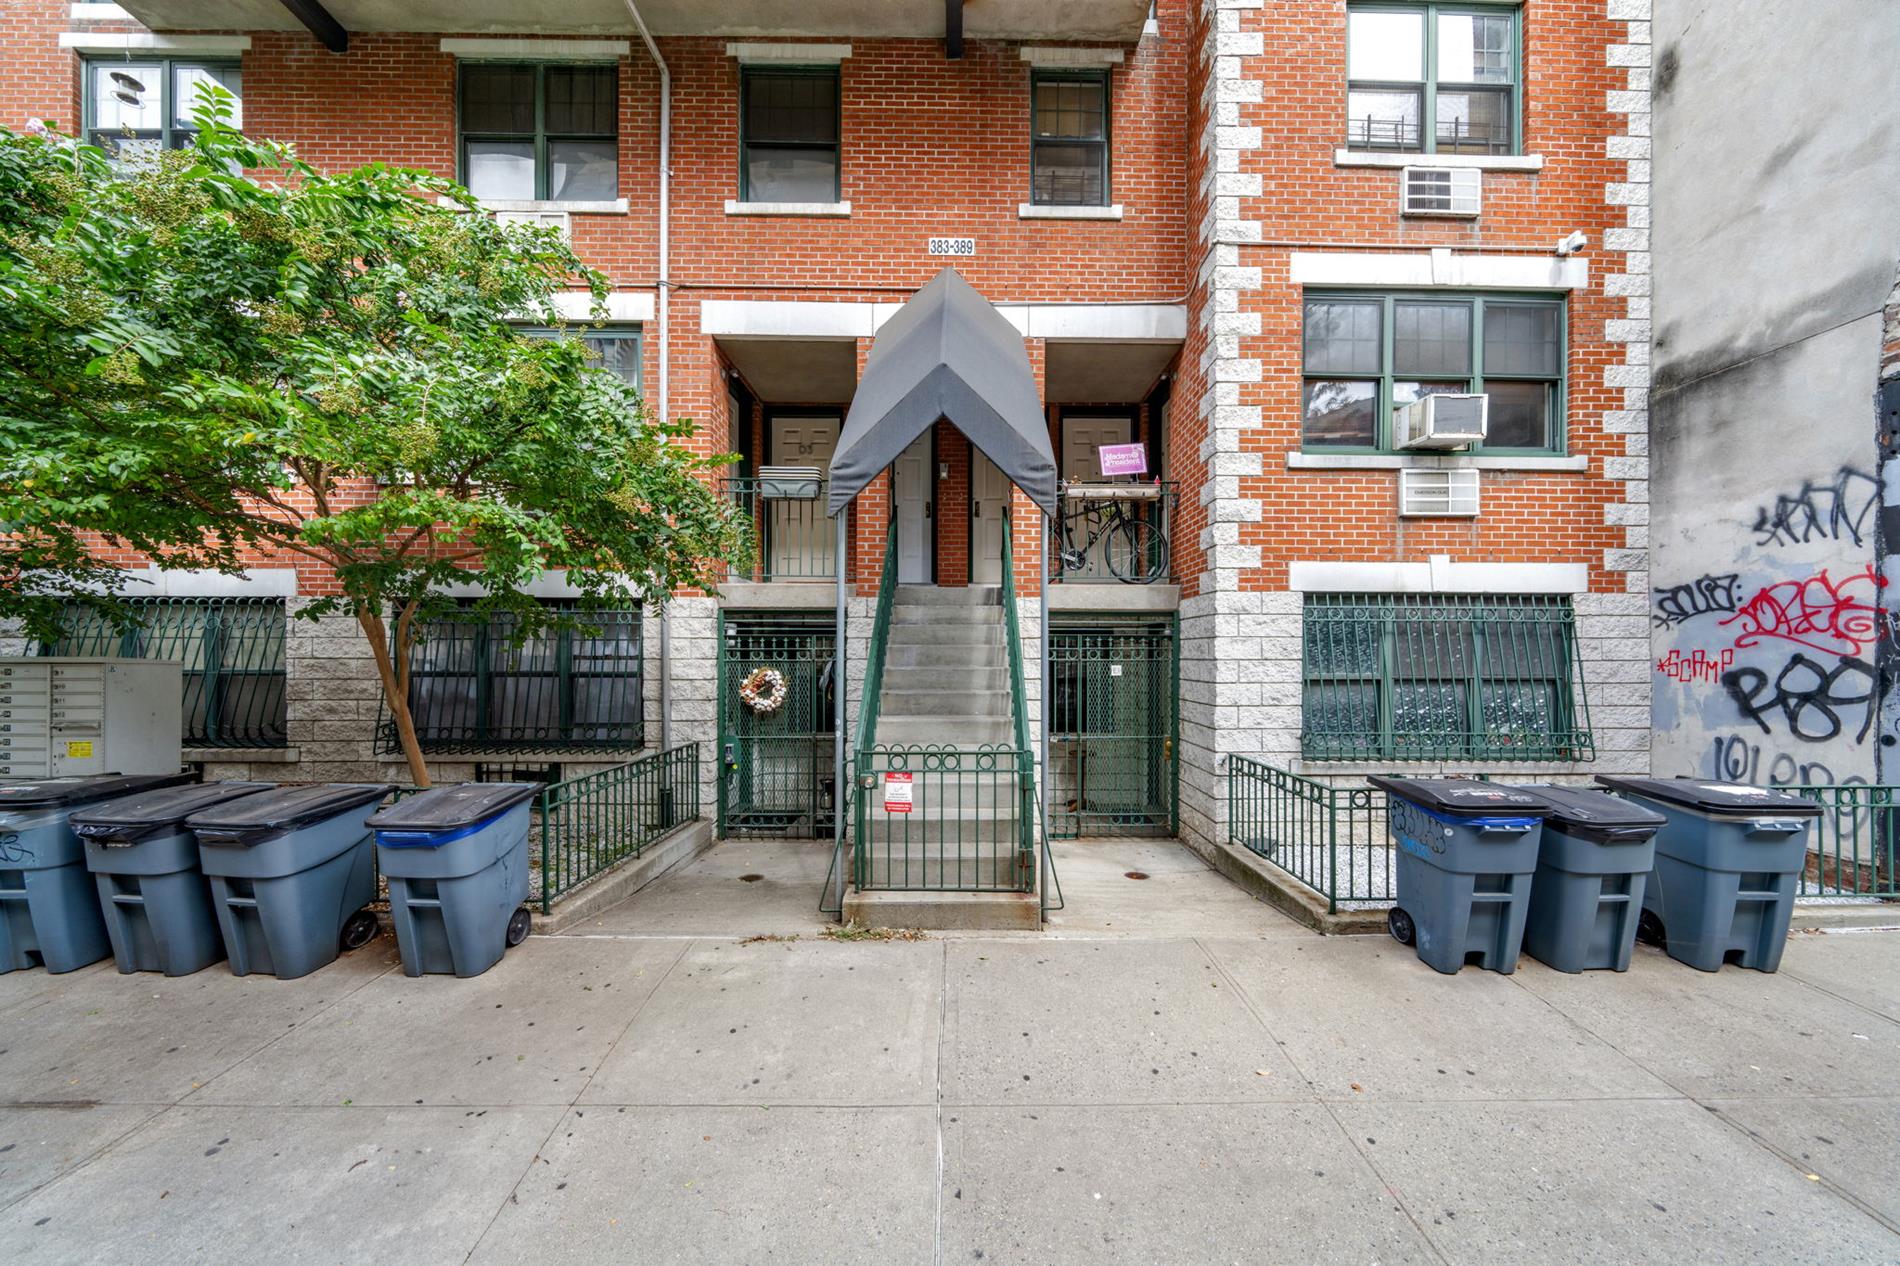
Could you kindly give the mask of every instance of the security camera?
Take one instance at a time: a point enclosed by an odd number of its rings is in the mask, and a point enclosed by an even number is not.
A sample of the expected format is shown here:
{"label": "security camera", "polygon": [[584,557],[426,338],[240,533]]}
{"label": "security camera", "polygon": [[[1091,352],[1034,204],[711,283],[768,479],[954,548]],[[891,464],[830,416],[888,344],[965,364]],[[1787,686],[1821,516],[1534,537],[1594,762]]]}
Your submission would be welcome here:
{"label": "security camera", "polygon": [[1588,241],[1586,234],[1581,231],[1574,231],[1565,237],[1559,240],[1555,247],[1555,254],[1560,257],[1566,257],[1579,253],[1585,249]]}

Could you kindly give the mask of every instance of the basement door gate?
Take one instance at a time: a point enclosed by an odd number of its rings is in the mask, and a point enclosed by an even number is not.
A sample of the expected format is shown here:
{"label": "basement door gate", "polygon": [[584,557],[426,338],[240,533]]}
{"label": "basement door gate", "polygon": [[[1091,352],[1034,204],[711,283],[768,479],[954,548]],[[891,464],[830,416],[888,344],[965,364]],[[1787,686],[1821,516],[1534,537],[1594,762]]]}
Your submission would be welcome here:
{"label": "basement door gate", "polygon": [[[718,669],[719,742],[718,823],[720,837],[830,838],[836,801],[833,773],[833,693],[835,627],[831,614],[757,616],[720,613]],[[747,704],[740,693],[743,682],[761,669],[778,673],[784,681],[783,703],[767,711]]]}
{"label": "basement door gate", "polygon": [[1167,836],[1177,833],[1178,657],[1175,620],[1097,619],[1084,622],[1079,618],[1054,624],[1050,636],[1050,670],[1053,686],[1050,737],[1050,833],[1054,837],[1150,835]]}

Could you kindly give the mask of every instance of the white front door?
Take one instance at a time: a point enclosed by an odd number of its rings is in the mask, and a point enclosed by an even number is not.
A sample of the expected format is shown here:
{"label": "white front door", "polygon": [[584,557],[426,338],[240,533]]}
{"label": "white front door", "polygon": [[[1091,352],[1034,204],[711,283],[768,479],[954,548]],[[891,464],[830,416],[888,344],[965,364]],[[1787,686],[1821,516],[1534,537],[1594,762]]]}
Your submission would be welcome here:
{"label": "white front door", "polygon": [[903,584],[933,584],[932,550],[933,544],[932,520],[934,488],[931,433],[927,430],[902,452],[893,464],[893,523],[898,535],[898,581]]}
{"label": "white front door", "polygon": [[[826,517],[822,487],[793,481],[779,487],[765,486],[761,510],[768,580],[823,578],[834,576],[835,536],[832,521]],[[774,417],[768,439],[768,466],[816,468],[824,479],[837,443],[840,426],[839,417]]]}
{"label": "white front door", "polygon": [[[1063,422],[1062,476],[1065,482],[1103,482],[1099,464],[1098,451],[1102,446],[1131,442],[1132,422],[1125,418],[1064,417]],[[1107,544],[1105,535],[1087,548],[1087,562],[1078,575],[1091,579],[1108,575],[1105,554]],[[1075,524],[1069,547],[1080,549],[1087,544],[1088,521]]]}
{"label": "white front door", "polygon": [[971,534],[971,580],[977,584],[1000,584],[1003,526],[1011,504],[1011,482],[986,455],[972,447],[971,492],[972,513]]}

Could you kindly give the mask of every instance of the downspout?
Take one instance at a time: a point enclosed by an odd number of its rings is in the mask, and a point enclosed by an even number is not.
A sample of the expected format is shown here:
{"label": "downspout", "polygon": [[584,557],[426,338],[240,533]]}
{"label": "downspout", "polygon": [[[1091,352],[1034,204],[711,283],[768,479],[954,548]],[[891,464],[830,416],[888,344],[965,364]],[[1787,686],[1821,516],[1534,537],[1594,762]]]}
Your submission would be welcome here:
{"label": "downspout", "polygon": [[[669,297],[670,279],[671,73],[633,0],[624,0],[649,55],[659,70],[660,145],[658,199],[658,262],[656,312],[659,328],[659,345],[657,373],[658,414],[663,421],[670,420],[670,342]],[[672,746],[672,702],[670,664],[670,603],[663,603],[660,613],[660,682],[661,746],[664,751]]]}

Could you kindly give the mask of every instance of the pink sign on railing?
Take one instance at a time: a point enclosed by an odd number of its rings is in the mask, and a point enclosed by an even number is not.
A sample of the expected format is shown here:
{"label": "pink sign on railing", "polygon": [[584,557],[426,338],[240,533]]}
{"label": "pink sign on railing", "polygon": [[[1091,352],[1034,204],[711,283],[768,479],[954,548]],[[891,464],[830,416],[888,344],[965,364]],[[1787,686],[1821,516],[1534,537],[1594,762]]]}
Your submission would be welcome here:
{"label": "pink sign on railing", "polygon": [[1103,445],[1098,448],[1099,473],[1105,477],[1140,475],[1147,472],[1146,450],[1143,442],[1113,445]]}

